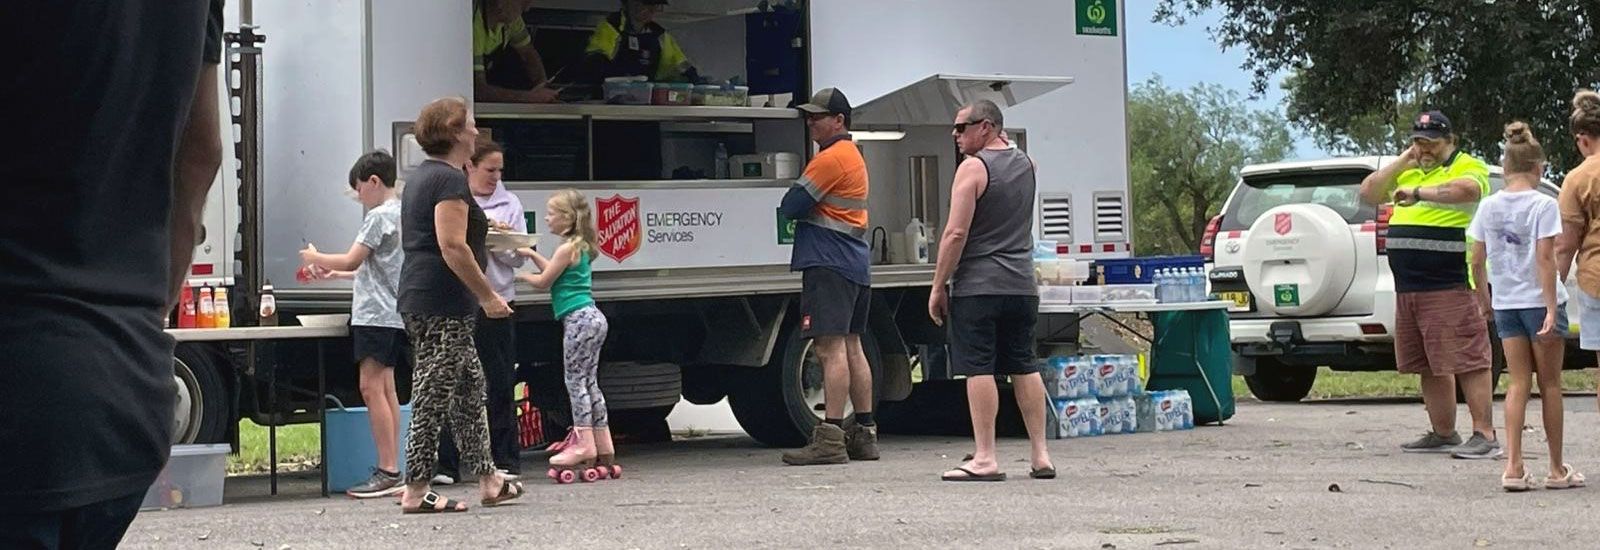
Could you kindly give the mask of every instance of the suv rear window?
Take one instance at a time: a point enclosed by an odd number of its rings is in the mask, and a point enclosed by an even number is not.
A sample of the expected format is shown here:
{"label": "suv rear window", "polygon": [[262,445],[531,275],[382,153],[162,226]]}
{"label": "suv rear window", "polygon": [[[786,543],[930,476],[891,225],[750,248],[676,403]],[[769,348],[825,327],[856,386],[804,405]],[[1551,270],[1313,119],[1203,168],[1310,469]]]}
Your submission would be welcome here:
{"label": "suv rear window", "polygon": [[1328,207],[1344,218],[1347,223],[1356,224],[1376,220],[1376,207],[1362,203],[1359,193],[1361,182],[1369,172],[1363,171],[1332,171],[1328,172],[1308,172],[1292,174],[1269,174],[1247,177],[1236,189],[1221,222],[1220,229],[1224,231],[1247,230],[1262,214],[1275,207],[1290,204],[1318,204]]}

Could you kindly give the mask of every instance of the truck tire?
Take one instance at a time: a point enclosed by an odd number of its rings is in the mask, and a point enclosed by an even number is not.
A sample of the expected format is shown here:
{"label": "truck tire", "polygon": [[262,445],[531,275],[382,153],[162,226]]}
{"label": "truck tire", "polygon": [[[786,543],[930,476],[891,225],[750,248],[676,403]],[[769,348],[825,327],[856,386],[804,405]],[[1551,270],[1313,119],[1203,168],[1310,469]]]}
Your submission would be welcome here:
{"label": "truck tire", "polygon": [[598,373],[598,383],[606,401],[608,410],[626,410],[671,407],[678,403],[682,394],[682,381],[679,366],[671,363],[651,363],[619,362],[601,364]]}
{"label": "truck tire", "polygon": [[683,388],[683,398],[693,404],[698,405],[710,405],[718,403],[728,396],[728,387],[727,380],[735,373],[734,369],[745,368],[720,365],[696,365],[682,368]]}
{"label": "truck tire", "polygon": [[[729,401],[732,410],[741,427],[753,438],[766,445],[780,447],[798,447],[806,443],[813,429],[822,419],[817,406],[821,398],[821,368],[811,350],[811,341],[801,336],[798,323],[792,319],[787,321],[773,354],[766,366],[746,370],[730,388]],[[881,381],[881,360],[880,351],[871,329],[861,336],[864,353],[873,372],[874,384],[874,402],[878,398]]]}
{"label": "truck tire", "polygon": [[177,387],[177,396],[174,413],[174,443],[189,444],[222,443],[227,441],[229,423],[236,421],[230,410],[232,400],[222,374],[231,371],[231,367],[222,351],[203,345],[178,345],[174,354],[174,376]]}
{"label": "truck tire", "polygon": [[1307,367],[1287,365],[1275,359],[1263,357],[1256,359],[1256,370],[1254,374],[1244,376],[1246,383],[1252,394],[1258,399],[1269,402],[1298,402],[1308,395],[1317,376],[1316,367]]}

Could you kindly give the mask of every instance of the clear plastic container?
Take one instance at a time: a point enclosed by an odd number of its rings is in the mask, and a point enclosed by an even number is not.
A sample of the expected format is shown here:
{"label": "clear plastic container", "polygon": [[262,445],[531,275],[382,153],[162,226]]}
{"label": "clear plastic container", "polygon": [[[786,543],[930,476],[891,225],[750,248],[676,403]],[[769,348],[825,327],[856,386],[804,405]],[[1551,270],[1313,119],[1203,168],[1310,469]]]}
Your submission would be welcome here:
{"label": "clear plastic container", "polygon": [[651,104],[654,85],[640,77],[617,77],[606,79],[603,83],[603,91],[606,102],[613,104],[638,105],[646,105]]}
{"label": "clear plastic container", "polygon": [[691,97],[691,104],[699,106],[707,105],[707,99],[709,95],[716,92],[721,87],[716,85],[703,84],[693,86]]}
{"label": "clear plastic container", "polygon": [[221,505],[222,501],[227,459],[231,447],[226,444],[205,445],[173,445],[168,463],[146,494],[140,509],[192,508]]}
{"label": "clear plastic container", "polygon": [[740,107],[748,105],[748,96],[749,88],[744,86],[736,86],[731,88],[717,87],[713,90],[706,90],[705,106],[736,106]]}
{"label": "clear plastic container", "polygon": [[1066,287],[1071,289],[1072,304],[1094,304],[1105,302],[1104,291],[1104,287],[1100,286],[1073,286],[1071,287]]}
{"label": "clear plastic container", "polygon": [[1157,298],[1156,294],[1157,284],[1117,284],[1117,285],[1103,285],[1104,301],[1122,303],[1154,303]]}
{"label": "clear plastic container", "polygon": [[1039,286],[1038,289],[1040,303],[1068,304],[1072,302],[1072,286]]}
{"label": "clear plastic container", "polygon": [[691,105],[694,85],[686,83],[653,83],[651,105]]}

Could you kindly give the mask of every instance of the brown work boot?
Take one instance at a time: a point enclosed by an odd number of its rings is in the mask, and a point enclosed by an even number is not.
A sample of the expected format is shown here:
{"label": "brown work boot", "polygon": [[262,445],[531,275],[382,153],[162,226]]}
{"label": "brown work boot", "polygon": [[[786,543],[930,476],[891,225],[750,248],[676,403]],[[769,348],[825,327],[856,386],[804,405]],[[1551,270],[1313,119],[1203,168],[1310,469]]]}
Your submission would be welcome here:
{"label": "brown work boot", "polygon": [[852,424],[845,434],[845,445],[848,457],[851,461],[871,461],[879,459],[879,451],[877,443],[877,425],[865,426],[858,424]]}
{"label": "brown work boot", "polygon": [[835,425],[824,422],[818,424],[814,429],[811,440],[805,447],[783,453],[783,462],[789,465],[806,465],[843,464],[849,462],[849,457],[846,451],[845,436],[843,429]]}

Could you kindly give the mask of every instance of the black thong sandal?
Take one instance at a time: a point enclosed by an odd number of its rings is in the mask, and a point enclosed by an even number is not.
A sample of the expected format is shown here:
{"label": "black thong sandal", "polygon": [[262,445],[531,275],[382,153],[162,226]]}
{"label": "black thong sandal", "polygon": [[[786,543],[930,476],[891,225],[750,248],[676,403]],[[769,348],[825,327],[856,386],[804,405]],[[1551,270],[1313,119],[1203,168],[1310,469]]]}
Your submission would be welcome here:
{"label": "black thong sandal", "polygon": [[1043,468],[1035,468],[1031,470],[1030,477],[1037,479],[1054,479],[1058,476],[1056,470],[1052,467],[1045,467]]}
{"label": "black thong sandal", "polygon": [[1005,480],[1007,475],[1003,472],[998,472],[990,474],[978,474],[968,469],[964,466],[958,466],[954,470],[966,474],[962,476],[952,476],[947,473],[941,476],[942,481],[959,482],[996,482]]}
{"label": "black thong sandal", "polygon": [[[494,507],[523,496],[524,492],[523,485],[519,482],[507,480],[503,482],[496,496],[491,498],[486,498],[481,500],[481,504],[486,507]],[[514,487],[515,491],[511,491]]]}
{"label": "black thong sandal", "polygon": [[[444,497],[433,491],[429,491],[422,498],[421,506],[414,508],[402,508],[402,514],[423,514],[456,513],[469,511],[463,503]],[[442,500],[444,507],[439,507]]]}

